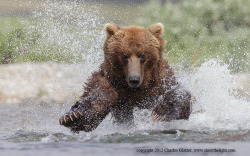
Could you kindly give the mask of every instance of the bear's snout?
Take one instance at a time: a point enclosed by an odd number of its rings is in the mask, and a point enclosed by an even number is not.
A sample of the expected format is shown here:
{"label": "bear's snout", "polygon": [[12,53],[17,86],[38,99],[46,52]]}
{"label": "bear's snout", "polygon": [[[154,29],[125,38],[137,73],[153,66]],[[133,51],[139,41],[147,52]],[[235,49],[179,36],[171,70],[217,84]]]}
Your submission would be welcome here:
{"label": "bear's snout", "polygon": [[129,83],[131,87],[135,87],[134,88],[139,86],[140,82],[140,77],[138,76],[133,76],[129,77]]}
{"label": "bear's snout", "polygon": [[130,87],[135,88],[139,87],[141,85],[143,78],[143,74],[141,65],[140,60],[137,56],[131,56],[128,60],[127,77],[127,82]]}

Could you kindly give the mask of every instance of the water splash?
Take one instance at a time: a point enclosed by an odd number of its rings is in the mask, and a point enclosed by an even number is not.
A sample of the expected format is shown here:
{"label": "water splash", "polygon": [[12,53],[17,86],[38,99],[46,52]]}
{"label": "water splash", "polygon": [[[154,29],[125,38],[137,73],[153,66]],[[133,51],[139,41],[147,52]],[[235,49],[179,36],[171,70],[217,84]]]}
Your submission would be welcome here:
{"label": "water splash", "polygon": [[128,128],[125,126],[117,126],[112,124],[112,119],[109,115],[104,121],[91,135],[104,135],[116,133],[126,134],[141,131],[139,132],[154,131],[162,131],[167,130],[178,129],[196,131],[204,131],[247,130],[250,128],[250,116],[248,112],[250,111],[250,102],[244,99],[237,98],[232,94],[232,90],[235,86],[235,77],[231,75],[227,65],[223,65],[217,60],[209,60],[196,69],[192,72],[187,73],[183,72],[179,78],[179,82],[186,88],[191,91],[192,95],[196,98],[194,105],[193,103],[192,113],[189,120],[178,120],[167,123],[161,122],[153,122],[150,116],[151,112],[148,110],[140,110],[136,109],[134,110],[135,120],[135,126],[132,128]]}
{"label": "water splash", "polygon": [[103,60],[103,56],[102,47],[105,36],[104,32],[102,31],[103,27],[103,18],[98,11],[94,9],[94,5],[90,8],[83,4],[76,1],[46,1],[42,0],[39,4],[32,18],[28,21],[27,25],[29,25],[27,29],[28,37],[31,38],[33,37],[36,43],[34,46],[28,45],[24,45],[25,48],[29,48],[32,53],[34,53],[34,57],[41,56],[50,58],[54,61],[64,63],[64,61],[74,63],[81,63],[86,70],[90,73],[98,67],[99,62]]}
{"label": "water splash", "polygon": [[221,130],[228,129],[226,130],[250,129],[250,114],[248,113],[250,110],[250,102],[246,100],[236,98],[232,93],[233,89],[235,86],[236,81],[235,76],[231,75],[227,65],[222,65],[219,61],[215,60],[211,60],[202,64],[195,72],[188,75],[180,79],[180,82],[189,89],[196,98],[196,101],[193,106],[193,112],[201,111],[201,113],[193,113],[190,117],[188,123],[190,128],[206,129],[217,130]]}

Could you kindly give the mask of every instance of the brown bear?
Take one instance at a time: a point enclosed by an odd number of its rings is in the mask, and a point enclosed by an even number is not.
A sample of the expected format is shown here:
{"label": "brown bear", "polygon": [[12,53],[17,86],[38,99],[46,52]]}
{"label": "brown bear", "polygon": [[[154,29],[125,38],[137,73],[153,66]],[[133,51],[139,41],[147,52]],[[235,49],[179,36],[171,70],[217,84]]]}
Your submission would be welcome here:
{"label": "brown bear", "polygon": [[71,110],[59,119],[60,124],[70,128],[74,132],[84,131],[87,132],[94,130],[101,122],[105,118],[107,114],[111,112],[116,122],[121,124],[128,123],[133,123],[133,108],[137,107],[141,109],[152,109],[152,117],[153,121],[168,121],[180,119],[188,119],[190,114],[191,102],[191,94],[180,86],[177,82],[172,69],[162,55],[166,42],[161,36],[163,31],[163,25],[158,23],[146,28],[135,26],[123,27],[113,24],[106,24],[105,28],[106,38],[103,49],[105,58],[98,71],[94,72],[86,84],[83,94],[77,102],[72,106]]}

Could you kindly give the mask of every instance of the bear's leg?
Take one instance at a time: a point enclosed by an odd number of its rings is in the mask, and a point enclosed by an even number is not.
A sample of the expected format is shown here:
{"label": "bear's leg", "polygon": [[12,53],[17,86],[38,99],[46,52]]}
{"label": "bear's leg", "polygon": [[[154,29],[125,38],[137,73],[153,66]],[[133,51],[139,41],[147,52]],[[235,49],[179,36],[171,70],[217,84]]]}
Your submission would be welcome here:
{"label": "bear's leg", "polygon": [[133,125],[133,118],[134,120],[133,113],[133,107],[128,106],[128,104],[126,103],[120,103],[120,102],[112,108],[112,114],[115,120],[114,121],[115,123],[122,124]]}
{"label": "bear's leg", "polygon": [[188,119],[190,115],[191,111],[191,95],[188,91],[183,89],[179,86],[174,89],[168,92],[164,95],[164,99],[155,107],[152,113],[153,121],[168,121],[182,119]]}
{"label": "bear's leg", "polygon": [[86,85],[84,94],[81,96],[80,100],[76,102],[76,104],[72,106],[71,110],[59,119],[60,124],[70,128],[72,132],[78,132],[84,130],[82,131],[88,132],[93,130],[97,127],[110,111],[113,106],[117,103],[118,95],[117,93],[109,82],[105,77],[102,77],[100,73],[94,73],[89,81]]}

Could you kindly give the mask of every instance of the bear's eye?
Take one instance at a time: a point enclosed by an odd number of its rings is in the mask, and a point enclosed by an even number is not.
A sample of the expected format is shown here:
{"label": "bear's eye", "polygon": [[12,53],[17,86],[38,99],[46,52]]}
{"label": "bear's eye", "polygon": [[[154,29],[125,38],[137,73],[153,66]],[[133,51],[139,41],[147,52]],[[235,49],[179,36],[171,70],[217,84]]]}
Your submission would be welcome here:
{"label": "bear's eye", "polygon": [[123,62],[126,63],[128,62],[128,57],[129,59],[128,55],[124,54],[123,53],[121,57]]}
{"label": "bear's eye", "polygon": [[144,55],[139,55],[140,61],[142,63],[144,63],[146,60],[146,56]]}

